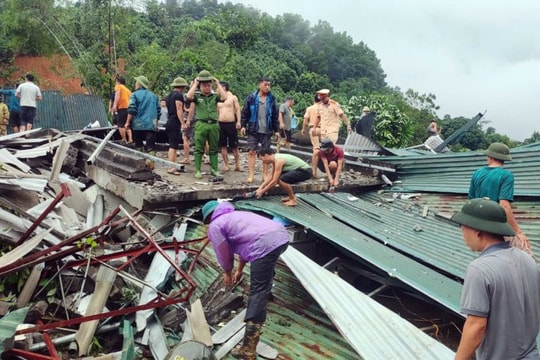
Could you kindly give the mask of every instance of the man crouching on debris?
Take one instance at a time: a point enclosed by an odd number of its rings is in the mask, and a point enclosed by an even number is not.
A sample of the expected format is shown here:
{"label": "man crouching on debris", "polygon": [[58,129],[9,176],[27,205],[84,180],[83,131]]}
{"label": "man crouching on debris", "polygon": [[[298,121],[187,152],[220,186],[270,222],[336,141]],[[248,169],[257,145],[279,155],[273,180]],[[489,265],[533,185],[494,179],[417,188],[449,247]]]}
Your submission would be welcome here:
{"label": "man crouching on debris", "polygon": [[[203,221],[208,224],[208,237],[213,247],[218,261],[225,272],[224,279],[226,286],[233,286],[241,277],[245,263],[250,262],[250,286],[245,319],[246,329],[242,345],[231,352],[234,357],[242,359],[256,359],[256,346],[259,340],[261,328],[266,319],[268,299],[271,292],[276,263],[279,257],[287,248],[289,241],[288,233],[283,225],[267,218],[247,211],[236,211],[232,203],[212,200],[206,203],[202,209]],[[234,262],[234,254],[239,254],[239,262],[236,270],[233,274]]]}
{"label": "man crouching on debris", "polygon": [[261,148],[258,153],[258,157],[263,163],[272,165],[272,172],[271,176],[267,176],[267,174],[263,174],[264,181],[256,191],[256,197],[261,198],[267,192],[278,184],[286,192],[287,196],[282,199],[283,203],[287,206],[296,206],[297,202],[291,184],[295,184],[312,178],[312,167],[301,159],[295,156],[288,154],[275,154],[274,150],[270,148]]}
{"label": "man crouching on debris", "polygon": [[469,200],[459,212],[453,216],[452,220],[460,224],[465,244],[474,251],[480,252],[480,256],[469,264],[466,273],[461,298],[460,311],[467,316],[463,328],[462,337],[456,355],[455,360],[472,359],[476,350],[476,359],[540,359],[536,339],[539,331],[540,313],[540,280],[539,271],[533,258],[524,251],[510,245],[503,237],[514,235],[514,231],[507,222],[507,216],[504,209],[496,202],[482,198]]}

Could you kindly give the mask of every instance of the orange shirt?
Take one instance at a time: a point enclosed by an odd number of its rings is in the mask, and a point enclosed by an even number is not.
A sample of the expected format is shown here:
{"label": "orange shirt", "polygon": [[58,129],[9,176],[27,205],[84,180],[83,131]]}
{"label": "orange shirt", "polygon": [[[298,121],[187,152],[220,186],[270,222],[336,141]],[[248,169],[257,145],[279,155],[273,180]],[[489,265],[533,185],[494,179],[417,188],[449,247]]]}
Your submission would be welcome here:
{"label": "orange shirt", "polygon": [[117,109],[127,109],[128,107],[129,101],[130,95],[131,97],[131,92],[126,86],[121,84],[117,84],[116,86],[115,84],[115,92],[119,90],[119,98],[117,104]]}

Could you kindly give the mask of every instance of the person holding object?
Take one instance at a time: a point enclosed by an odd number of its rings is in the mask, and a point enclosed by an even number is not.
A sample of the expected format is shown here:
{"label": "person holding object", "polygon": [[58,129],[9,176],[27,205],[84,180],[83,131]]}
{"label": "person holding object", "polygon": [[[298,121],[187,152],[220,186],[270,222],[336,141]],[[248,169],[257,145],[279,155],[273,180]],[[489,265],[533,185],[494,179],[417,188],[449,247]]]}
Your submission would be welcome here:
{"label": "person holding object", "polygon": [[341,173],[345,159],[343,149],[335,145],[329,138],[326,138],[321,141],[320,148],[320,154],[319,154],[323,167],[328,179],[329,191],[333,192],[338,185],[339,187]]}
{"label": "person holding object", "polygon": [[[236,358],[252,360],[256,359],[256,347],[259,339],[262,326],[266,319],[268,300],[271,294],[272,285],[277,261],[282,253],[287,249],[289,241],[288,232],[282,224],[252,212],[236,210],[231,203],[213,200],[206,203],[202,208],[203,221],[208,224],[208,238],[214,250],[218,262],[225,272],[224,279],[225,285],[229,287],[236,283],[240,278],[246,263],[250,263],[250,284],[245,319],[246,329],[242,345],[232,350],[231,354]],[[234,257],[236,253],[239,257],[238,266],[234,272]]]}
{"label": "person holding object", "polygon": [[265,180],[256,191],[256,197],[260,198],[277,184],[286,192],[287,196],[281,200],[287,206],[297,206],[297,201],[291,185],[310,179],[312,176],[312,170],[309,164],[297,157],[289,154],[275,154],[274,150],[270,148],[261,148],[258,153],[259,158],[263,163],[263,165],[272,165],[271,175],[263,175]]}
{"label": "person holding object", "polygon": [[508,223],[506,211],[496,202],[482,197],[468,201],[457,214],[452,217],[453,221],[460,224],[465,244],[472,250],[480,253],[479,257],[472,261],[467,268],[461,298],[460,312],[466,315],[461,338],[455,357],[456,360],[472,359],[476,353],[476,360],[540,359],[536,341],[539,330],[540,318],[540,280],[539,269],[533,258],[523,251],[510,245],[503,237],[513,235],[514,231]]}

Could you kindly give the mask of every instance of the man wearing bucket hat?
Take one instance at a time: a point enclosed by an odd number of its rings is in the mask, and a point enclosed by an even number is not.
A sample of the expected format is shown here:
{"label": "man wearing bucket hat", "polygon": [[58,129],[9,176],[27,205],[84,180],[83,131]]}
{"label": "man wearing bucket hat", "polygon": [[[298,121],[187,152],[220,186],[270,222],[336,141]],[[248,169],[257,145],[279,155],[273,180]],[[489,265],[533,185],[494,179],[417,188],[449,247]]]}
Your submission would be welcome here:
{"label": "man wearing bucket hat", "polygon": [[161,109],[159,98],[148,89],[150,83],[146,77],[141,75],[135,78],[135,90],[130,96],[128,108],[128,114],[125,126],[127,128],[131,128],[133,133],[133,138],[136,148],[142,151],[143,149],[153,155],[155,154],[155,146],[157,126],[157,119],[160,117]]}
{"label": "man wearing bucket hat", "polygon": [[[168,156],[168,160],[175,163],[177,158],[177,150],[179,149],[182,133],[182,128],[186,128],[190,126],[184,116],[185,106],[184,90],[188,85],[187,81],[181,77],[176,77],[171,85],[173,89],[167,97],[166,99],[166,103],[168,114],[167,122],[165,126],[169,144]],[[169,174],[179,175],[180,171],[175,168],[171,167],[167,170]]]}
{"label": "man wearing bucket hat", "polygon": [[[217,103],[227,100],[227,93],[220,84],[218,79],[212,76],[210,72],[203,69],[193,83],[187,94],[187,100],[194,102],[195,106],[196,119],[195,132],[195,178],[201,178],[201,172],[202,158],[205,151],[206,142],[208,142],[210,158],[211,172],[213,176],[220,176],[218,168],[219,132]],[[216,86],[217,94],[212,91],[212,84]],[[200,93],[195,92],[200,86]]]}
{"label": "man wearing bucket hat", "polygon": [[540,321],[540,279],[539,270],[533,258],[523,251],[511,246],[503,237],[514,235],[514,231],[508,224],[505,210],[497,203],[488,199],[479,198],[470,200],[451,219],[461,225],[464,242],[473,251],[480,252],[480,256],[470,263],[466,272],[461,298],[460,312],[466,315],[462,335],[455,359],[471,359],[476,351],[476,359],[540,359],[536,343]]}
{"label": "man wearing bucket hat", "polygon": [[532,254],[529,241],[527,237],[520,228],[513,214],[511,203],[513,201],[514,189],[514,177],[511,171],[503,168],[504,162],[512,160],[509,149],[505,144],[496,142],[490,145],[484,154],[487,156],[487,166],[480,168],[473,173],[470,183],[468,198],[470,199],[486,197],[500,204],[505,210],[509,224],[516,234],[511,240],[512,244]]}
{"label": "man wearing bucket hat", "polygon": [[[213,200],[206,203],[202,209],[203,221],[208,224],[208,238],[214,249],[218,262],[225,272],[224,280],[227,287],[236,283],[240,278],[246,263],[250,262],[250,284],[245,319],[246,329],[242,345],[230,353],[236,358],[253,360],[257,358],[256,351],[256,346],[259,340],[261,328],[266,319],[268,300],[271,292],[276,263],[280,255],[288,248],[289,238],[287,231],[282,224],[257,214],[245,211],[237,211],[231,203]],[[239,256],[239,265],[233,274],[235,253]]]}

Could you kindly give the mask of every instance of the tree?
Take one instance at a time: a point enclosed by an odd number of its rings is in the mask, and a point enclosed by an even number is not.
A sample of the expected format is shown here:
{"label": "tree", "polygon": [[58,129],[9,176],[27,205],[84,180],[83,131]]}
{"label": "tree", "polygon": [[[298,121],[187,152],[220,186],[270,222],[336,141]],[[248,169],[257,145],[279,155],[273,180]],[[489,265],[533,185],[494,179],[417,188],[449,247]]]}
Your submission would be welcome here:
{"label": "tree", "polygon": [[363,107],[368,106],[372,112],[376,113],[374,128],[375,139],[386,147],[402,147],[407,145],[412,137],[413,129],[413,125],[405,114],[400,111],[397,106],[389,102],[389,100],[385,95],[373,94],[368,94],[360,97],[352,96],[343,107],[353,127],[359,119]]}

